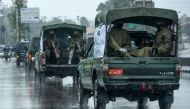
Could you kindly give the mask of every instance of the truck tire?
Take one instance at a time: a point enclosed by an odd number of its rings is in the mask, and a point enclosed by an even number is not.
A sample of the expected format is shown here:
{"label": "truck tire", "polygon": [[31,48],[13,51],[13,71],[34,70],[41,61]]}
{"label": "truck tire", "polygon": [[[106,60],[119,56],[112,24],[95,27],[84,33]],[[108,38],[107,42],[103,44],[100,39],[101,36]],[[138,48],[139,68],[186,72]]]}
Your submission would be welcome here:
{"label": "truck tire", "polygon": [[167,103],[159,102],[159,105],[160,109],[171,109],[171,103]]}
{"label": "truck tire", "polygon": [[171,106],[173,102],[174,97],[173,99],[173,91],[168,91],[166,92],[160,96],[158,100],[160,109],[171,109]]}
{"label": "truck tire", "polygon": [[148,98],[146,97],[142,98],[141,97],[138,101],[138,109],[147,109],[148,105],[147,107]]}
{"label": "truck tire", "polygon": [[93,94],[94,92],[94,98],[93,96],[94,100],[94,108],[97,109],[106,109],[106,105],[107,101],[106,103],[107,100],[104,99],[107,99],[105,91],[102,89],[101,90],[98,84],[97,80],[95,80],[94,83],[94,89]]}
{"label": "truck tire", "polygon": [[88,109],[88,100],[90,97],[90,92],[84,89],[81,82],[80,77],[78,79],[79,84],[78,85],[78,100],[80,105],[80,109]]}
{"label": "truck tire", "polygon": [[16,64],[19,68],[20,64],[20,61],[17,60],[16,63]]}
{"label": "truck tire", "polygon": [[78,78],[78,73],[75,69],[73,72],[73,85],[77,85],[78,83],[77,84]]}

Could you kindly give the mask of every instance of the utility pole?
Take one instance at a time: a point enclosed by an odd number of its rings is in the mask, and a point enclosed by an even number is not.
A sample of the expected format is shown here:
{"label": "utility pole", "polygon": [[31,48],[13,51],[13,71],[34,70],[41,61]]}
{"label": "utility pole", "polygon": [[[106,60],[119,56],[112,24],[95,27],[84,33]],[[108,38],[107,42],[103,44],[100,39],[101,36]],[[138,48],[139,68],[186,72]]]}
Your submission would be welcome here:
{"label": "utility pole", "polygon": [[143,0],[143,7],[146,7],[146,2],[145,4],[146,0]]}
{"label": "utility pole", "polygon": [[81,17],[77,16],[77,24],[80,25],[80,18]]}
{"label": "utility pole", "polygon": [[20,9],[23,7],[27,7],[25,6],[27,2],[26,0],[12,0],[16,8],[16,24],[17,38],[17,42],[19,42],[21,38],[21,27],[20,16],[21,16]]}
{"label": "utility pole", "polygon": [[19,21],[19,10],[16,4],[15,8],[16,6],[16,30],[17,38],[17,42],[21,41],[20,40],[20,34]]}

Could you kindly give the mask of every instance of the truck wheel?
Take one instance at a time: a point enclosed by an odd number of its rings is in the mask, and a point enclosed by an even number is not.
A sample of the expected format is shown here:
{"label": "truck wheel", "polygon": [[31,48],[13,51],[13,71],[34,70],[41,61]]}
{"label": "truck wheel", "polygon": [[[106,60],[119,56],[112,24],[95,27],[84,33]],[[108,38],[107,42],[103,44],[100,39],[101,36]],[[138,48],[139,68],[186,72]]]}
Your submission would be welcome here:
{"label": "truck wheel", "polygon": [[94,108],[97,109],[106,109],[106,101],[108,101],[104,99],[106,98],[107,99],[106,95],[104,90],[102,88],[101,90],[98,84],[97,80],[95,80],[94,85]]}
{"label": "truck wheel", "polygon": [[138,109],[147,109],[148,105],[147,107],[148,98],[146,97],[142,98],[141,97],[138,101]]}
{"label": "truck wheel", "polygon": [[17,64],[16,62],[17,66],[20,66],[20,61],[17,60]]}
{"label": "truck wheel", "polygon": [[79,83],[78,88],[78,100],[80,105],[80,109],[88,109],[88,100],[90,97],[90,92],[84,89],[81,82],[80,77],[78,79]]}
{"label": "truck wheel", "polygon": [[171,106],[173,102],[173,91],[169,91],[167,92],[166,92],[160,96],[158,100],[160,109],[171,109]]}
{"label": "truck wheel", "polygon": [[167,103],[159,102],[159,105],[160,109],[171,109],[171,103]]}
{"label": "truck wheel", "polygon": [[73,71],[73,85],[77,85],[78,83],[77,84],[78,76],[77,71]]}

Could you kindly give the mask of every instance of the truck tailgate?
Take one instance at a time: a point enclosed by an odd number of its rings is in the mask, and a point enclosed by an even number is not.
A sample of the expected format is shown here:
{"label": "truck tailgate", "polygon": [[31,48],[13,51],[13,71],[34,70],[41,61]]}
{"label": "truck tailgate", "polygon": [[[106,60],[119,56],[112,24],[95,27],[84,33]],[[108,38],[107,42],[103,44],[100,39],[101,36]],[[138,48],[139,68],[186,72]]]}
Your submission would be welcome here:
{"label": "truck tailgate", "polygon": [[173,78],[170,76],[175,76],[176,66],[177,61],[175,57],[168,58],[154,57],[156,58],[151,57],[143,58],[135,57],[133,58],[109,58],[108,61],[109,65],[109,69],[123,69],[124,73],[124,74],[127,78],[136,79],[152,79],[168,77]]}

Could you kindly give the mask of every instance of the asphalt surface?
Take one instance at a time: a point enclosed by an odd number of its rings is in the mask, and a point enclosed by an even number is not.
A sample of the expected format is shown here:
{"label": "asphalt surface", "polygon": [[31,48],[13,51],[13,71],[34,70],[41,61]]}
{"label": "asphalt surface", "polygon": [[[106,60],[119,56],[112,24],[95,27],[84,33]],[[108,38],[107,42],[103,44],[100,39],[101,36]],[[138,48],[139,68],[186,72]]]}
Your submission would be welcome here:
{"label": "asphalt surface", "polygon": [[[43,79],[43,83],[42,81],[40,86],[39,84],[39,80],[35,80],[34,72],[35,71],[26,69],[24,64],[21,64],[21,67],[16,67],[15,59],[11,59],[13,60],[7,62],[4,60],[0,60],[0,109],[78,109],[79,106],[77,98],[77,88],[72,82],[72,77],[67,77],[63,79],[55,77],[50,77]],[[190,105],[189,100],[190,102],[190,86],[189,88],[190,80],[190,74],[183,74],[181,79],[180,82],[180,89],[175,91],[174,94],[174,102],[172,106],[172,109],[189,109]],[[106,109],[137,109],[137,103],[135,102],[130,102],[122,98],[118,98],[117,97],[116,102],[111,102],[108,104]],[[156,101],[152,102],[148,102],[148,106],[147,109],[159,109],[158,103],[159,102]],[[89,109],[93,109],[93,100],[91,97],[89,100],[88,106],[89,104]]]}

